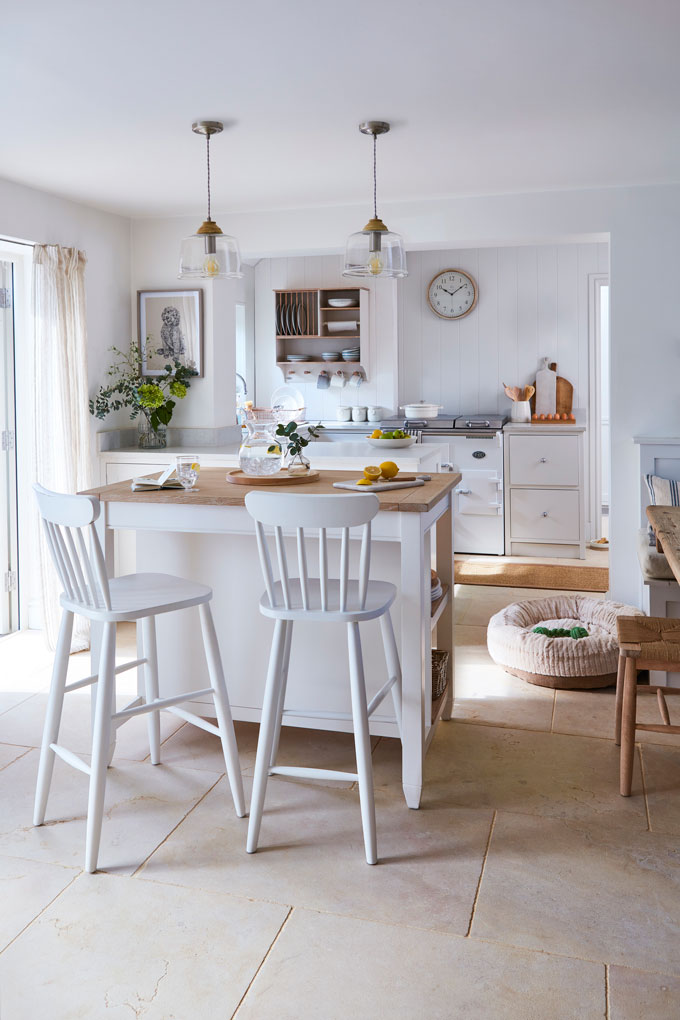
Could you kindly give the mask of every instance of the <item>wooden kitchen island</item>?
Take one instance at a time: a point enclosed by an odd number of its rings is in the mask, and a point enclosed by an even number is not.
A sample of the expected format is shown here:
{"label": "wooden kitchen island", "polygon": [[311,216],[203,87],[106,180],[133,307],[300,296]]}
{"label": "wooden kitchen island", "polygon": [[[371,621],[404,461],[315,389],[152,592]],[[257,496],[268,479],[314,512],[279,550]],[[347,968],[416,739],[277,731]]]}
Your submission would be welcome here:
{"label": "wooden kitchen island", "polygon": [[[203,469],[196,490],[132,491],[128,481],[87,490],[103,502],[98,528],[109,571],[113,573],[113,533],[130,528],[137,532],[136,570],[171,573],[211,585],[214,591],[213,611],[223,657],[233,715],[236,720],[259,721],[273,624],[259,614],[258,603],[263,588],[253,523],[243,504],[250,487],[227,483],[224,469]],[[418,808],[422,789],[424,756],[439,719],[451,717],[454,691],[453,553],[453,490],[462,477],[458,473],[434,474],[431,481],[419,487],[377,493],[381,508],[371,527],[374,540],[371,577],[394,582],[399,592],[392,614],[400,650],[403,675],[402,724],[402,783],[408,807]],[[332,624],[302,624],[296,625],[288,684],[286,724],[332,730],[352,730],[345,629]],[[186,688],[187,682],[199,688],[207,685],[199,628],[190,613],[171,613],[157,619],[161,696],[170,696]],[[368,699],[381,688],[387,677],[377,622],[361,625]],[[332,482],[356,480],[357,471],[322,471],[320,479],[303,486],[276,486],[276,491],[337,494]],[[445,694],[432,703],[431,647],[450,651]],[[397,738],[396,720],[384,704],[371,720],[372,734]],[[434,605],[430,597],[430,572],[433,555],[445,592]],[[329,562],[333,573],[340,542],[329,530]],[[92,633],[93,672],[98,660],[99,634]],[[212,707],[195,702],[189,708],[205,715]],[[351,556],[358,557],[359,541],[351,541]],[[296,706],[307,714],[295,716]]]}

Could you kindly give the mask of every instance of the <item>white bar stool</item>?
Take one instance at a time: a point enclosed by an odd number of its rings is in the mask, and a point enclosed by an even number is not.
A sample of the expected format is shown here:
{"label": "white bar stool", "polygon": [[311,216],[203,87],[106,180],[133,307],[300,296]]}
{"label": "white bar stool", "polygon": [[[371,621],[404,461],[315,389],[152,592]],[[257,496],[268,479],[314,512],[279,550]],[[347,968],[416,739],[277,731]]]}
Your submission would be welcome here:
{"label": "white bar stool", "polygon": [[[257,848],[268,775],[273,774],[303,778],[325,778],[334,781],[358,780],[366,858],[369,865],[377,862],[376,828],[369,723],[369,717],[388,693],[392,694],[398,727],[401,733],[401,673],[399,656],[389,611],[397,592],[393,583],[370,580],[371,522],[380,508],[375,494],[307,495],[250,491],[245,498],[246,508],[255,521],[259,553],[266,589],[260,601],[260,613],[276,620],[268,671],[258,743],[246,850],[253,854]],[[357,765],[357,774],[314,768],[276,766],[276,760],[285,699],[293,625],[299,620],[344,623],[347,629],[352,715]],[[388,670],[388,680],[367,705],[359,623],[379,618]],[[341,529],[340,578],[331,580],[328,575],[327,529]],[[350,528],[363,526],[358,580],[349,579]],[[318,529],[319,578],[309,577],[305,529]],[[284,541],[284,533],[297,535],[298,577],[290,576]],[[264,525],[273,526],[279,577],[275,581]],[[305,714],[296,708],[296,717]]]}
{"label": "white bar stool", "polygon": [[[151,763],[160,764],[160,709],[164,709],[201,728],[220,737],[237,816],[245,816],[243,788],[235,734],[217,639],[209,603],[213,592],[207,586],[166,574],[136,574],[109,579],[94,522],[99,517],[100,504],[96,497],[58,494],[34,485],[51,555],[64,590],[60,600],[63,609],[41,748],[34,813],[34,825],[43,825],[56,755],[90,777],[86,840],[85,870],[96,871],[100,841],[111,730],[139,714],[147,714]],[[211,686],[163,699],[159,699],[155,615],[198,605]],[[58,742],[64,694],[97,683],[90,765]],[[98,674],[66,685],[74,613],[104,624]],[[116,623],[122,621],[141,622],[143,657],[115,668]],[[115,675],[140,665],[144,666],[145,696],[136,698],[121,711],[115,711]],[[212,694],[218,726],[174,706],[206,694]],[[82,532],[89,531],[90,554]]]}

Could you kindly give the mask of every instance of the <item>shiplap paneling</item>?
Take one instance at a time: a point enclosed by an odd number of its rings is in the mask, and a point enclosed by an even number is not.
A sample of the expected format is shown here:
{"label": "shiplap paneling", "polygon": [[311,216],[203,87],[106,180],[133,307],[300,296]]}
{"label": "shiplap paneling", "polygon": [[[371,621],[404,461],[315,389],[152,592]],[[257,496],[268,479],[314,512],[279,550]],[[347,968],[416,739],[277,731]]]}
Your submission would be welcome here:
{"label": "shiplap paneling", "polygon": [[[492,248],[408,253],[409,277],[398,284],[399,372],[399,403],[421,399],[436,402],[453,411],[508,410],[509,404],[501,385],[524,385],[533,381],[540,357],[547,356],[558,363],[558,372],[573,382],[575,406],[588,407],[588,274],[608,270],[608,245],[604,243],[573,244]],[[475,310],[461,321],[447,322],[434,315],[427,301],[427,287],[434,274],[447,268],[458,268],[470,273],[479,285],[479,300]]]}
{"label": "shiplap paneling", "polygon": [[[366,281],[370,291],[370,336],[365,367],[369,381],[357,390],[317,390],[315,381],[301,384],[310,418],[334,418],[337,402],[374,404],[396,412],[397,404],[422,399],[434,402],[453,412],[508,411],[509,403],[501,384],[524,385],[533,381],[540,357],[547,356],[558,363],[558,371],[573,383],[575,407],[588,407],[588,274],[608,271],[608,246],[604,243],[571,244],[412,252],[408,254],[409,277],[401,281]],[[255,271],[256,391],[258,405],[266,405],[274,389],[284,381],[275,364],[274,288],[345,286],[341,256],[311,256],[261,260]],[[465,318],[451,323],[433,314],[426,299],[429,281],[445,268],[458,268],[470,273],[479,285],[478,306]]]}

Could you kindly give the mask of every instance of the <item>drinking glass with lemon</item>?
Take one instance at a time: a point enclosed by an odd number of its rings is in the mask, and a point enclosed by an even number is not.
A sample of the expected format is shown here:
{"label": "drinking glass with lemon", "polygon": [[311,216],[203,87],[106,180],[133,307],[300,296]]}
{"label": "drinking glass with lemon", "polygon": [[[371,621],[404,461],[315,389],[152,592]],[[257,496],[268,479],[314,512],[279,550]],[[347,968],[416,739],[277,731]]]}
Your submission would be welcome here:
{"label": "drinking glass with lemon", "polygon": [[200,470],[200,462],[198,456],[194,455],[183,455],[176,457],[176,473],[177,477],[185,491],[194,489]]}

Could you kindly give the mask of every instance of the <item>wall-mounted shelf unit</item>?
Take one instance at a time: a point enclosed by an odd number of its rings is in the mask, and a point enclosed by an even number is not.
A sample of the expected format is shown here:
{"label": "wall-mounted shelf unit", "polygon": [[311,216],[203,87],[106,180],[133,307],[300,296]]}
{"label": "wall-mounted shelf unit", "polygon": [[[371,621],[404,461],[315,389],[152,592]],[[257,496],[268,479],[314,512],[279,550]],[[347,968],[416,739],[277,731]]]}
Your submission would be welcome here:
{"label": "wall-mounted shelf unit", "polygon": [[[361,287],[336,287],[330,288],[275,290],[276,363],[285,375],[292,370],[316,374],[322,369],[332,372],[342,370],[350,373],[360,371],[365,378],[368,359],[369,329],[368,316],[369,289]],[[342,350],[358,346],[359,354],[356,360],[344,361],[341,356]],[[339,360],[325,360],[321,354],[336,353]],[[290,361],[289,356],[304,356],[310,360]]]}

